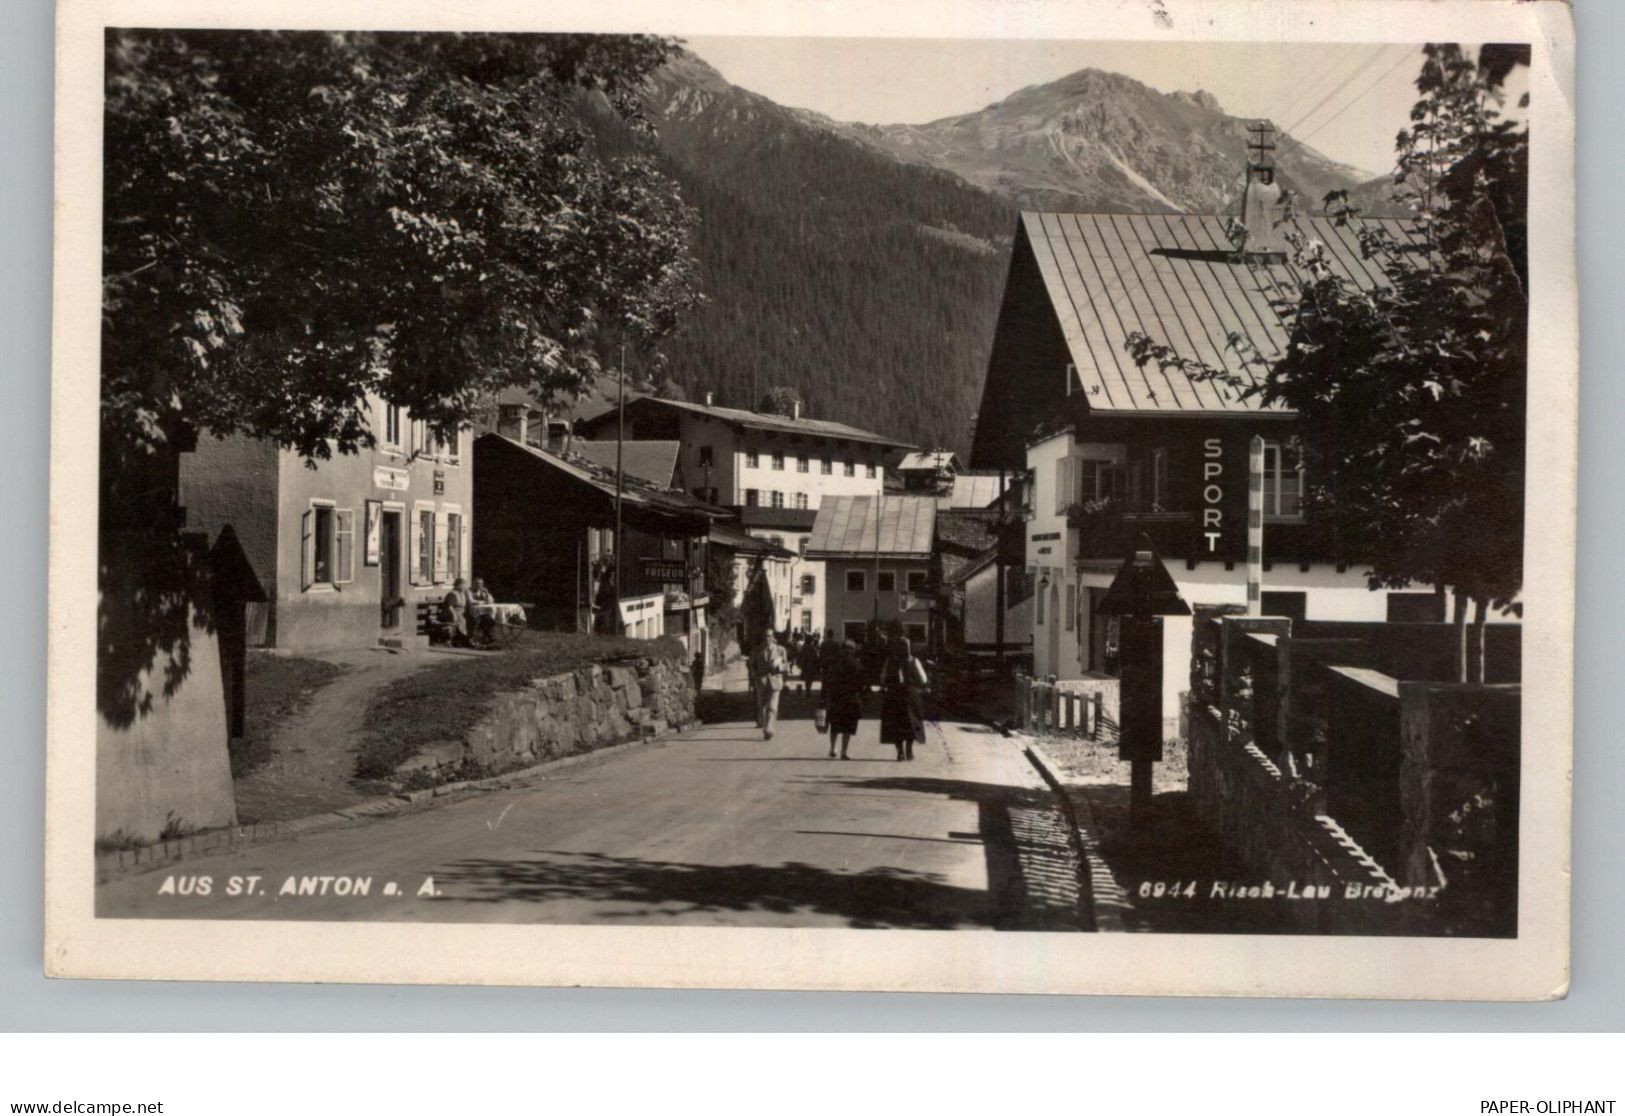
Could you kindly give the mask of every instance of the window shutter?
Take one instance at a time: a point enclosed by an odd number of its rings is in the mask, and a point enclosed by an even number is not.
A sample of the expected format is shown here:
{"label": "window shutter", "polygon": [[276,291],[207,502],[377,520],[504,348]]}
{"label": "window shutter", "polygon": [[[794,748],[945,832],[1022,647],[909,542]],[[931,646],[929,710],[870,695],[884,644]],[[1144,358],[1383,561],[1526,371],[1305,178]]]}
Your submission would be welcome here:
{"label": "window shutter", "polygon": [[459,516],[459,574],[463,576],[471,576],[473,568],[471,549],[471,525],[469,516],[465,513]]}
{"label": "window shutter", "polygon": [[302,546],[301,553],[301,580],[302,588],[308,590],[313,584],[315,557],[314,523],[315,514],[313,509],[308,509],[302,514],[301,533]]}
{"label": "window shutter", "polygon": [[340,509],[335,512],[335,584],[348,583],[354,581],[354,511],[350,509]]}
{"label": "window shutter", "polygon": [[434,524],[433,577],[435,582],[444,582],[447,577],[447,520],[445,512],[435,512]]}
{"label": "window shutter", "polygon": [[422,584],[421,539],[421,516],[415,509],[410,517],[409,539],[409,580],[411,584],[416,585]]}

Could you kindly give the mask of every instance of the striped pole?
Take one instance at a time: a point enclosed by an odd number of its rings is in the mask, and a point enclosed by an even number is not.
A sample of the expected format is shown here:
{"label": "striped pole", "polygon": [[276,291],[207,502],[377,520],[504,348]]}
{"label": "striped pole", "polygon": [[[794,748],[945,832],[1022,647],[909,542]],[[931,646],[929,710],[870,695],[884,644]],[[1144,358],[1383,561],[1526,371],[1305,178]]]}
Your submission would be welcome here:
{"label": "striped pole", "polygon": [[1248,485],[1246,615],[1261,616],[1261,597],[1263,528],[1264,439],[1256,435],[1250,439],[1249,452]]}

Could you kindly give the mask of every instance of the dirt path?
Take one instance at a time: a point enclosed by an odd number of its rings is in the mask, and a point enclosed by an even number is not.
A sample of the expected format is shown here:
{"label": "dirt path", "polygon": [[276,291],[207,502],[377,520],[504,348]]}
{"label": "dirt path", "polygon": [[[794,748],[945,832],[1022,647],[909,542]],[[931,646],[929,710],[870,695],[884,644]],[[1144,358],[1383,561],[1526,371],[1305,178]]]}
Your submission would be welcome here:
{"label": "dirt path", "polygon": [[234,785],[240,823],[286,820],[337,809],[369,796],[353,784],[356,748],[368,705],[376,691],[396,678],[445,660],[447,651],[392,651],[371,648],[307,656],[347,667],[346,673],[316,691],[307,707],[278,726],[271,739],[271,759]]}

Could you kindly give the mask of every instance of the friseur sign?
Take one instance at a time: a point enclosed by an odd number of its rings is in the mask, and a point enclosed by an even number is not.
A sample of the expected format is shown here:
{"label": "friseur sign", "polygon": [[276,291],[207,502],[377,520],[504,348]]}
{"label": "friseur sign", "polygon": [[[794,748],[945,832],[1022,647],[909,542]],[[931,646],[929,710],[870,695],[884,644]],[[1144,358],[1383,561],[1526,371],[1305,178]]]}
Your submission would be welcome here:
{"label": "friseur sign", "polygon": [[689,576],[687,563],[681,559],[643,558],[641,561],[644,580],[649,583],[660,584],[686,584]]}

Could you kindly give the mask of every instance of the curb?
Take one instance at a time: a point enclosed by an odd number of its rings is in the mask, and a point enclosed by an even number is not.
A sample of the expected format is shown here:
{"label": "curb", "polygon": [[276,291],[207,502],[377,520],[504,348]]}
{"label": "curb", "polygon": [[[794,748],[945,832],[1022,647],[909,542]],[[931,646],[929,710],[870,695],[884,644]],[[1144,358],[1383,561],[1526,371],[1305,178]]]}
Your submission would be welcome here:
{"label": "curb", "polygon": [[1062,769],[1034,738],[1023,736],[1018,742],[1027,757],[1058,798],[1063,813],[1070,825],[1087,878],[1086,882],[1095,931],[1109,933],[1127,932],[1124,915],[1134,909],[1130,899],[1101,855],[1098,831],[1083,792],[1068,786],[1061,776]]}
{"label": "curb", "polygon": [[458,781],[419,790],[365,799],[337,810],[293,819],[216,829],[138,847],[99,853],[94,857],[98,883],[114,876],[160,867],[165,864],[238,850],[244,847],[357,826],[371,820],[413,812],[415,807],[464,792],[510,789],[563,770],[639,749],[666,745],[674,736],[699,726],[697,719],[656,737],[626,741],[591,751],[557,758],[479,779]]}

